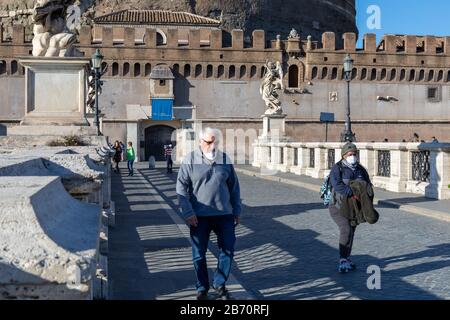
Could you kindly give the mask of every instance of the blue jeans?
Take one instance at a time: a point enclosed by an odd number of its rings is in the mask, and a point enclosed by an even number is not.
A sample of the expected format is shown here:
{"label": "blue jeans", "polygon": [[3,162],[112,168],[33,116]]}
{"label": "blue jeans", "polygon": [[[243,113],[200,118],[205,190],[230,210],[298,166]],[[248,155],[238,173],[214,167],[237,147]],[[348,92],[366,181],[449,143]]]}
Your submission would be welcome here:
{"label": "blue jeans", "polygon": [[128,160],[127,163],[128,170],[130,175],[133,174],[133,168],[134,160]]}
{"label": "blue jeans", "polygon": [[207,291],[210,289],[206,256],[211,230],[217,235],[218,245],[220,253],[218,259],[217,269],[215,270],[213,284],[213,288],[218,288],[226,283],[230,274],[232,262],[234,254],[234,248],[236,240],[234,219],[234,215],[221,215],[223,216],[198,217],[198,227],[190,227],[190,235],[193,245],[192,250],[193,262],[197,278],[197,283],[196,285],[197,291]]}

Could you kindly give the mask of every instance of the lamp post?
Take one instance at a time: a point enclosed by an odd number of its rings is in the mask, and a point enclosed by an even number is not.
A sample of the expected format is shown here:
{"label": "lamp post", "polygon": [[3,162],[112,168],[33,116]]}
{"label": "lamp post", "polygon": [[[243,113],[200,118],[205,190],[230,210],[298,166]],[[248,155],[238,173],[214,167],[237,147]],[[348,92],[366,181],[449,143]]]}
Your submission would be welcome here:
{"label": "lamp post", "polygon": [[98,97],[98,92],[100,85],[100,70],[102,63],[103,59],[103,55],[101,54],[99,49],[96,49],[96,51],[93,55],[91,59],[92,61],[92,69],[94,74],[95,88],[95,113],[94,124],[97,128],[97,135],[99,136],[101,135],[100,130],[99,116]]}
{"label": "lamp post", "polygon": [[355,142],[356,139],[351,127],[350,108],[350,83],[352,79],[353,68],[353,64],[354,60],[351,58],[350,54],[347,54],[344,60],[344,73],[345,79],[347,82],[347,112],[346,116],[345,131],[342,133],[341,137],[341,141],[344,142]]}

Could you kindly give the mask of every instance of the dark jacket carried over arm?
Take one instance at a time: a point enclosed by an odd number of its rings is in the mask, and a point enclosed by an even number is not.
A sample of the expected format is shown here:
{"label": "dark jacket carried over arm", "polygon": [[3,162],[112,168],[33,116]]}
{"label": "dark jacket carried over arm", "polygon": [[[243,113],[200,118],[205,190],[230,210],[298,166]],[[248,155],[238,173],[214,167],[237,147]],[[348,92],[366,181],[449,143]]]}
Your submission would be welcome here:
{"label": "dark jacket carried over arm", "polygon": [[[340,162],[333,167],[330,173],[330,180],[333,190],[333,200],[332,205],[336,207],[344,217],[352,221],[352,225],[356,225],[364,222],[375,223],[378,219],[378,214],[373,208],[373,190],[369,175],[365,169],[359,164],[355,171],[347,167]],[[361,200],[359,201],[352,198],[355,195]],[[364,203],[364,210],[362,210],[362,206]]]}
{"label": "dark jacket carried over arm", "polygon": [[350,198],[348,200],[350,208],[349,209],[354,211],[353,215],[357,217],[356,218],[358,224],[366,222],[370,224],[374,224],[378,221],[379,217],[378,212],[374,208],[373,204],[374,194],[373,188],[371,184],[364,181],[359,180],[355,180],[350,182],[350,187],[352,188],[353,192],[360,200],[357,200]]}

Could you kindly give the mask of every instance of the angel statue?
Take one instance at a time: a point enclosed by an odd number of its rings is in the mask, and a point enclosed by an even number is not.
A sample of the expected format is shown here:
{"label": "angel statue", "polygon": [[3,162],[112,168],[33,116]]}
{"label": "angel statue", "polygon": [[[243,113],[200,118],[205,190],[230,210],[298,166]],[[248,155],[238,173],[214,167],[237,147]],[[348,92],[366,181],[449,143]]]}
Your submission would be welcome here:
{"label": "angel statue", "polygon": [[277,90],[284,90],[283,81],[283,72],[281,64],[277,61],[276,63],[272,62],[266,62],[265,69],[266,67],[266,71],[261,84],[260,89],[260,93],[262,96],[262,98],[265,102],[267,109],[265,113],[267,115],[277,114],[278,115],[282,114],[281,101],[278,99],[279,95]]}
{"label": "angel statue", "polygon": [[35,3],[33,16],[34,24],[33,29],[34,37],[32,42],[33,46],[32,52],[33,56],[38,56],[53,57],[57,56],[61,57],[70,56],[74,56],[76,51],[73,45],[76,41],[76,35],[68,30],[65,17],[67,8],[73,1],[67,0],[36,0]]}

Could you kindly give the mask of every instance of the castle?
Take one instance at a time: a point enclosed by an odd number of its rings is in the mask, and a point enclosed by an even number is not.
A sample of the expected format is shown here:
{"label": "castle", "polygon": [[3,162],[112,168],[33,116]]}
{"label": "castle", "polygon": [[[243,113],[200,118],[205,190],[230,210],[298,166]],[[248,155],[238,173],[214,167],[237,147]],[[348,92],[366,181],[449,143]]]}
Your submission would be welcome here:
{"label": "castle", "polygon": [[[169,140],[174,129],[188,128],[200,120],[204,126],[243,130],[263,128],[261,116],[265,109],[259,90],[266,61],[279,61],[283,65],[285,90],[280,97],[286,117],[286,134],[297,141],[325,141],[325,126],[319,120],[322,112],[333,113],[336,121],[329,124],[328,141],[338,141],[344,125],[347,102],[347,85],[343,78],[343,59],[348,52],[355,61],[351,85],[352,122],[358,141],[400,141],[410,138],[414,132],[427,141],[433,136],[443,141],[450,141],[450,37],[386,35],[378,41],[373,33],[364,35],[364,46],[360,49],[356,47],[357,36],[355,32],[344,33],[342,39],[333,32],[324,32],[320,39],[301,33],[287,37],[267,38],[264,30],[253,30],[250,42],[245,40],[245,32],[236,28],[229,33],[221,29],[219,20],[188,13],[148,10],[124,10],[96,18],[94,26],[84,26],[80,29],[78,48],[88,58],[99,48],[104,56],[104,88],[99,101],[102,114],[103,133],[113,140],[133,141],[138,148],[138,158],[145,161],[151,155],[162,157],[162,146]],[[17,61],[20,56],[29,56],[32,48],[31,42],[25,40],[24,25],[13,25],[11,40],[5,40],[0,30],[0,134],[6,134],[9,126],[17,125],[24,114],[24,71]],[[251,153],[251,140],[246,143],[241,152]],[[224,40],[229,35],[230,43]]]}

